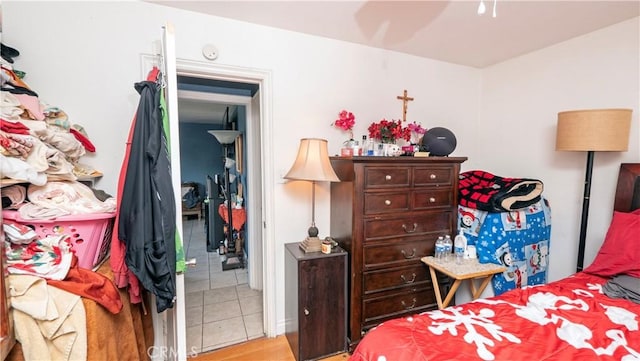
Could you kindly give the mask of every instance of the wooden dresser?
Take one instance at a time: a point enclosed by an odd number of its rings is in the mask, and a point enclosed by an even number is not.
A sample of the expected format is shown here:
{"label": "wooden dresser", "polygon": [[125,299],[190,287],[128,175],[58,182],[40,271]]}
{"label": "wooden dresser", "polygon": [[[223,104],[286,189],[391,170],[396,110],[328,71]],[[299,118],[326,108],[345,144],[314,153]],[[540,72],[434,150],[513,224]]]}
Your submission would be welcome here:
{"label": "wooden dresser", "polygon": [[[441,235],[455,235],[458,188],[458,177],[461,164],[467,157],[431,157],[425,158],[403,157],[331,157],[331,163],[341,182],[331,183],[331,235],[349,254],[349,307],[348,334],[350,352],[355,347],[366,331],[385,320],[438,308],[428,269],[419,259],[434,253],[435,240]],[[447,282],[444,278],[441,291],[445,296],[448,291]]]}

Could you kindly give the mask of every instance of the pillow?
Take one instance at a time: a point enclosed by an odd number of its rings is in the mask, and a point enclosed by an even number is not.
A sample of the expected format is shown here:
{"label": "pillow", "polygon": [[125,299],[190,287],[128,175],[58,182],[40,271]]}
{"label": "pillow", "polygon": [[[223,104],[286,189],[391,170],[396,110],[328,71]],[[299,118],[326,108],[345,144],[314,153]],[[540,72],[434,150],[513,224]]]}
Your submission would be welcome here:
{"label": "pillow", "polygon": [[625,274],[636,277],[640,277],[640,209],[630,213],[624,213],[615,211],[604,241],[592,264],[584,270],[584,272],[601,276],[608,277],[620,274]]}

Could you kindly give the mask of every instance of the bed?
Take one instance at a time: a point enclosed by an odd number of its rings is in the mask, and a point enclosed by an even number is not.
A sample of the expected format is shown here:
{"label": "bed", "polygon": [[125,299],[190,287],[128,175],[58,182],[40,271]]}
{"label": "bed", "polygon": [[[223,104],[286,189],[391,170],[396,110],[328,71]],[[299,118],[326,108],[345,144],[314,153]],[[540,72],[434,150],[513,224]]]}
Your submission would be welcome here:
{"label": "bed", "polygon": [[581,272],[551,283],[515,289],[494,297],[384,322],[368,332],[351,355],[351,361],[443,360],[640,360],[640,248],[637,244],[640,231],[640,163],[621,164],[616,193],[613,217],[603,243],[592,264]]}

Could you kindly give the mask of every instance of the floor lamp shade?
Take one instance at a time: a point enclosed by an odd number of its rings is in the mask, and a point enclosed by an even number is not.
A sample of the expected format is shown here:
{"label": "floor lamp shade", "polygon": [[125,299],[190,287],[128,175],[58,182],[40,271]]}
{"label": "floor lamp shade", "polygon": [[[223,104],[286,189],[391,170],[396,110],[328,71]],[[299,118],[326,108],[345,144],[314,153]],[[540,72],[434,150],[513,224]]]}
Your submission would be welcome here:
{"label": "floor lamp shade", "polygon": [[218,141],[222,145],[235,143],[234,142],[239,134],[243,133],[241,131],[233,130],[209,130],[208,133],[212,134]]}
{"label": "floor lamp shade", "polygon": [[315,183],[319,181],[339,182],[339,179],[335,173],[331,165],[328,154],[327,141],[323,139],[313,138],[306,138],[301,139],[296,159],[293,165],[289,171],[284,177],[285,179],[311,181],[312,183],[312,223],[308,230],[308,237],[300,244],[300,248],[306,252],[317,252],[321,250],[321,240],[317,237],[318,231],[315,225]]}
{"label": "floor lamp shade", "polygon": [[584,257],[588,219],[589,205],[594,153],[598,151],[626,151],[628,147],[632,109],[593,109],[591,110],[581,110],[567,111],[558,113],[556,140],[556,150],[565,151],[587,151],[587,159],[581,220],[576,272],[583,271]]}
{"label": "floor lamp shade", "polygon": [[631,123],[631,109],[594,109],[592,110],[581,110],[567,111],[558,113],[558,118],[556,142],[556,150],[565,151],[624,151],[628,150],[629,135]]}

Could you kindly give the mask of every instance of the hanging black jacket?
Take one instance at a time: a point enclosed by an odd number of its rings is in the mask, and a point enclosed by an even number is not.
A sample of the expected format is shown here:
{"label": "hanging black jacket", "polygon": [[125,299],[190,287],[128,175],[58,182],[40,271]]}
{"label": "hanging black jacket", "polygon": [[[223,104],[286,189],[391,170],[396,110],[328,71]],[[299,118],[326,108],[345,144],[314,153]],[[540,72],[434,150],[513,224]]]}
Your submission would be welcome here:
{"label": "hanging black jacket", "polygon": [[176,265],[175,235],[176,229],[175,199],[172,187],[170,163],[166,140],[163,134],[160,104],[160,92],[156,83],[148,81],[135,83],[135,88],[141,96],[137,110],[120,207],[118,238],[126,244],[125,263],[139,280],[145,289],[155,294],[157,311],[160,312],[173,307],[176,291],[175,279]]}

